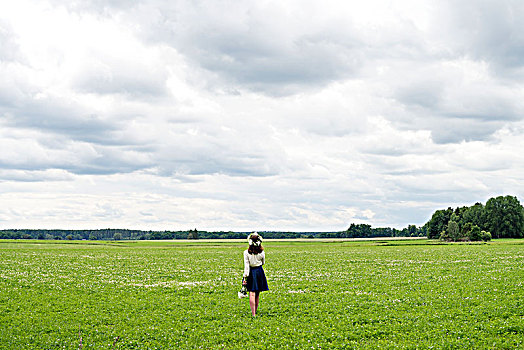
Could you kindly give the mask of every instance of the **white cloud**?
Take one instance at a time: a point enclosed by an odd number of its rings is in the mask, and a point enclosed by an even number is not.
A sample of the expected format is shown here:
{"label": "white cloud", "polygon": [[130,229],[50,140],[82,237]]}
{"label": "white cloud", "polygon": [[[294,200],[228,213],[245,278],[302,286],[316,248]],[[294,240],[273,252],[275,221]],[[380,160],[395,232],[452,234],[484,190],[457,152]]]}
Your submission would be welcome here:
{"label": "white cloud", "polygon": [[435,209],[484,200],[498,194],[524,195],[522,184],[523,89],[522,76],[524,65],[520,19],[524,8],[513,1],[470,3],[410,1],[390,2],[375,0],[362,3],[253,2],[135,1],[94,1],[88,3],[26,0],[0,6],[0,198],[5,205],[0,212],[0,227],[120,227],[154,229],[202,228],[211,229],[343,230],[352,222],[367,222],[377,226],[423,224]]}

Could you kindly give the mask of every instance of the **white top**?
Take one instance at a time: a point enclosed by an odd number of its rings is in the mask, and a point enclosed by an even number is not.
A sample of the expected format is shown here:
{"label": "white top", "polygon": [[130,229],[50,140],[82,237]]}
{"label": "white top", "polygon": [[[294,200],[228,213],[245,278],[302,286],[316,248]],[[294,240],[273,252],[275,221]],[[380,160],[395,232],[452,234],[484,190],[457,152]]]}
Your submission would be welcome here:
{"label": "white top", "polygon": [[261,253],[257,254],[249,254],[247,248],[244,252],[244,270],[243,277],[249,277],[250,267],[255,267],[263,265],[265,262],[265,253],[263,250]]}

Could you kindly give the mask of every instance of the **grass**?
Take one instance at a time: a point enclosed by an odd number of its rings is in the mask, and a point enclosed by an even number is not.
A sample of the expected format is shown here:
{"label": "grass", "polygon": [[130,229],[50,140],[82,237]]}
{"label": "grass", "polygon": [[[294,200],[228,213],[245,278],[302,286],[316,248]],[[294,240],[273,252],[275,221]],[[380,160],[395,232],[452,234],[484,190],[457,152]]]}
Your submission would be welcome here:
{"label": "grass", "polygon": [[481,348],[512,349],[524,346],[524,240],[502,240],[484,244],[443,244],[433,241],[324,241],[265,241],[267,263],[265,268],[271,291],[262,294],[258,318],[250,318],[248,301],[236,298],[241,280],[243,242],[190,242],[186,241],[106,242],[0,241],[0,349],[174,349],[181,348],[242,349],[247,347],[260,349],[301,348]]}

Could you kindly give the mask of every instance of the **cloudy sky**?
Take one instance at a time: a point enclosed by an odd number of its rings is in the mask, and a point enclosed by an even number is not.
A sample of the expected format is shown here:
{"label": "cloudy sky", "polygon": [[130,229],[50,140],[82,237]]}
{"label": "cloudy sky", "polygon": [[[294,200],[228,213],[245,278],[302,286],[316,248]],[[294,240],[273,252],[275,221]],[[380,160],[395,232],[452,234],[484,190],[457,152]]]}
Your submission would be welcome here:
{"label": "cloudy sky", "polygon": [[0,2],[0,228],[119,228],[170,230],[194,228],[212,230],[343,230],[352,222],[401,228],[409,224],[423,225],[436,209],[483,202],[492,196],[510,194],[524,199],[524,2],[518,0],[474,1],[235,1],[20,0]]}

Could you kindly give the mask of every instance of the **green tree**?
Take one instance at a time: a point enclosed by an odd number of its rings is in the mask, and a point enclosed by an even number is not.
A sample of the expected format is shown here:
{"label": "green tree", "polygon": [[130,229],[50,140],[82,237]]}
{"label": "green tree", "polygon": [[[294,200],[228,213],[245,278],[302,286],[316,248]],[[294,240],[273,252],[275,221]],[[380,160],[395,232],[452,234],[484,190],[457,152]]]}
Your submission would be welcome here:
{"label": "green tree", "polygon": [[197,231],[196,227],[194,230],[189,230],[189,232],[187,238],[188,239],[199,239],[198,229]]}
{"label": "green tree", "polygon": [[408,229],[407,227],[409,237],[413,237],[417,236],[417,229],[416,225],[408,225]]}
{"label": "green tree", "polygon": [[489,199],[485,205],[486,215],[487,229],[493,234],[495,238],[519,238],[523,237],[524,232],[524,210],[518,199],[513,196],[500,196],[498,197]]}
{"label": "green tree", "polygon": [[122,234],[119,232],[115,232],[113,236],[113,240],[122,240]]}
{"label": "green tree", "polygon": [[448,222],[448,227],[449,229],[449,222],[451,222],[452,221],[456,223],[458,228],[458,233],[457,233],[455,238],[454,239],[455,241],[459,240],[462,236],[461,234],[460,215],[458,215],[460,208],[457,207],[454,212],[453,211],[450,217],[450,221]]}
{"label": "green tree", "polygon": [[349,227],[343,235],[344,237],[353,238],[371,237],[373,234],[373,230],[369,224],[359,224],[351,223],[350,227]]}
{"label": "green tree", "polygon": [[492,236],[490,232],[482,231],[481,232],[481,239],[484,241],[490,241],[492,238]]}
{"label": "green tree", "polygon": [[443,241],[446,241],[451,240],[451,239],[447,231],[442,231],[440,234],[439,239]]}
{"label": "green tree", "polygon": [[460,235],[460,231],[457,222],[450,220],[448,224],[448,230],[447,230],[450,237],[453,241],[457,241],[459,239]]}
{"label": "green tree", "polygon": [[476,225],[472,225],[471,229],[468,236],[469,240],[474,241],[480,241],[481,239],[481,232],[480,228]]}
{"label": "green tree", "polygon": [[466,222],[466,223],[462,225],[461,232],[461,236],[464,237],[468,237],[470,236],[471,230],[473,226],[471,222]]}
{"label": "green tree", "polygon": [[476,204],[472,206],[467,208],[463,213],[461,220],[463,224],[470,223],[478,226],[482,229],[486,229],[486,213],[484,205],[480,203],[476,203]]}
{"label": "green tree", "polygon": [[449,208],[445,210],[437,210],[432,216],[428,224],[427,234],[429,239],[438,239],[440,236],[442,231],[446,231],[449,221],[453,212],[452,208]]}

